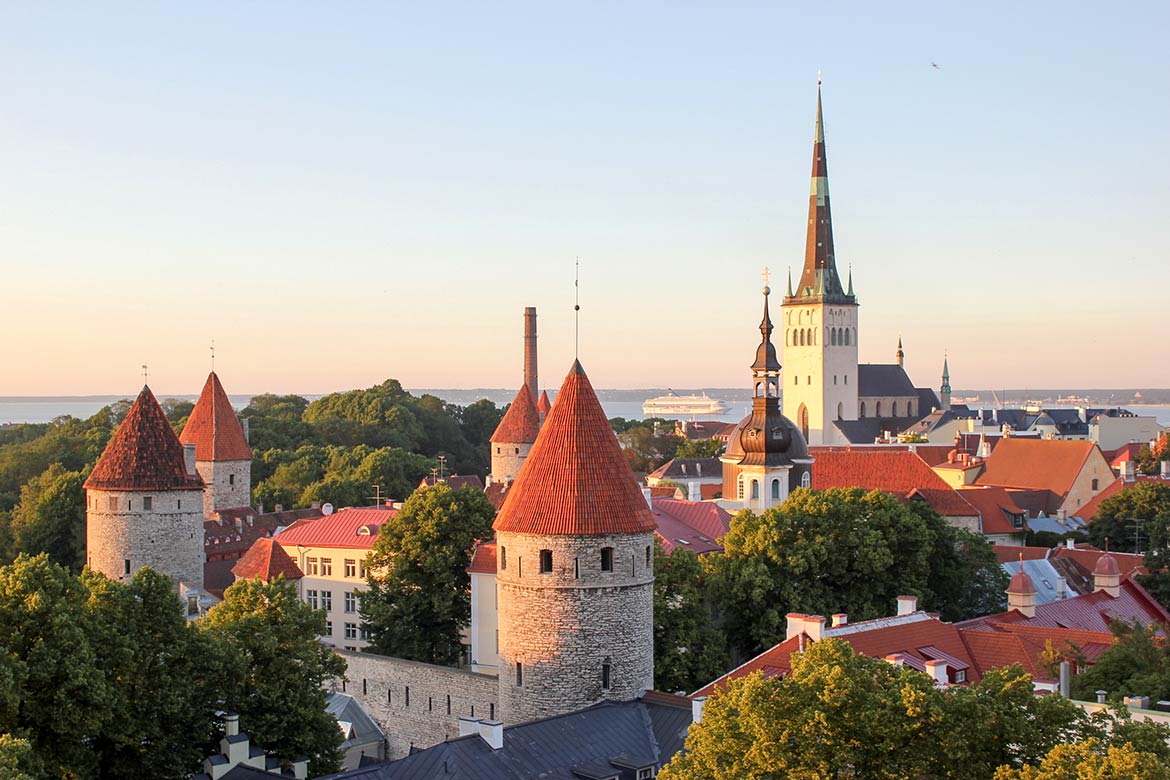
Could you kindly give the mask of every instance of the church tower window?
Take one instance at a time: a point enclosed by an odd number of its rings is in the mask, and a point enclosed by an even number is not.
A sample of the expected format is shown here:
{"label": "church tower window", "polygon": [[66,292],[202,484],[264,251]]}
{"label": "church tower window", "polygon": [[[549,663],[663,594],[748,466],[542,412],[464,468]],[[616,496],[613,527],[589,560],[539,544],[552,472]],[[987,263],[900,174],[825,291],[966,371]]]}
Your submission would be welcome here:
{"label": "church tower window", "polygon": [[602,665],[602,690],[609,690],[612,686],[612,665],[610,659],[606,658]]}

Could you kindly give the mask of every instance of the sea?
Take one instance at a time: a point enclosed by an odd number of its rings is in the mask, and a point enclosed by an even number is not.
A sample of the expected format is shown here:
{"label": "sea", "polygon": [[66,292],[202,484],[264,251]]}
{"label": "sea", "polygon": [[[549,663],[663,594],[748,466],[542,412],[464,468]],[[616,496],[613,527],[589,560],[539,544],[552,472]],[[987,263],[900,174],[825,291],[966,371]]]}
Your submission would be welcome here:
{"label": "sea", "polygon": [[[21,423],[44,423],[65,415],[85,420],[104,407],[128,397],[115,395],[96,395],[92,396],[0,396],[0,426]],[[645,400],[665,394],[666,388],[642,389],[597,389],[597,395],[608,418],[643,419],[642,404]],[[706,388],[702,389],[674,389],[675,394],[684,395],[705,393],[711,398],[728,403],[728,410],[722,414],[699,414],[696,418],[705,420],[738,421],[748,414],[751,402],[748,388]],[[501,406],[510,402],[516,393],[515,389],[421,389],[410,389],[414,395],[432,394],[450,403],[465,406],[481,399],[487,399]],[[1136,414],[1155,417],[1162,426],[1170,427],[1170,405],[1123,404],[1123,407]],[[230,400],[237,409],[243,409],[250,401],[253,395],[230,395]],[[174,395],[159,398],[195,401],[198,395]],[[1044,404],[1045,408],[1076,408],[1066,404]],[[970,403],[972,408],[992,408],[995,404]],[[304,395],[311,401],[321,395]]]}

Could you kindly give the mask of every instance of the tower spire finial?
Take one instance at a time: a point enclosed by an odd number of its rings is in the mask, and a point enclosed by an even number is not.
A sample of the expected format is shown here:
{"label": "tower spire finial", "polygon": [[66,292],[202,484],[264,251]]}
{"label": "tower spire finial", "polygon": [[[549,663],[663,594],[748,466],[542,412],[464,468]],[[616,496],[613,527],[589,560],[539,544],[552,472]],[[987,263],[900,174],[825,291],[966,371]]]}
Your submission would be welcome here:
{"label": "tower spire finial", "polygon": [[215,348],[214,339],[212,339],[210,343],[210,349],[211,369],[213,373],[215,369]]}
{"label": "tower spire finial", "polygon": [[141,366],[143,378],[144,378],[144,385],[148,385],[148,366],[145,362]]}
{"label": "tower spire finial", "polygon": [[575,339],[574,350],[574,354],[575,360],[579,359],[579,312],[580,308],[579,301],[579,256],[577,256],[575,262],[575,280],[574,285],[575,289],[574,322],[575,331],[574,335]]}
{"label": "tower spire finial", "polygon": [[821,88],[821,75],[818,70],[818,83],[812,171],[804,263],[797,288],[803,296],[839,303],[850,303],[846,298],[836,266],[829,193]]}

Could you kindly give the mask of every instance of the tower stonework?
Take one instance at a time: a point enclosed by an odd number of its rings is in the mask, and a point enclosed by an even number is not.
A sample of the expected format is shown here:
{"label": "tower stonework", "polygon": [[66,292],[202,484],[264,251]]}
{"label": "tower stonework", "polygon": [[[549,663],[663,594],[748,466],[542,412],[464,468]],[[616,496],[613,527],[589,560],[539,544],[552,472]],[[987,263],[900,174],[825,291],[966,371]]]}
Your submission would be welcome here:
{"label": "tower stonework", "polygon": [[196,468],[205,485],[203,500],[203,514],[208,518],[217,510],[251,506],[251,489],[250,474],[252,453],[242,426],[217,375],[211,372],[180,436],[180,440],[184,445],[193,444],[196,449]]}
{"label": "tower stonework", "polygon": [[204,546],[202,499],[203,483],[194,468],[193,457],[189,459],[149,388],[144,387],[109,443],[86,482],[86,531],[87,565],[112,579],[126,581],[141,567],[147,567],[200,588],[203,584]]}
{"label": "tower stonework", "polygon": [[783,411],[799,428],[808,444],[819,445],[843,442],[833,420],[858,420],[858,305],[850,277],[848,289],[843,288],[836,266],[820,90],[818,86],[818,96],[805,257],[798,285],[793,289],[790,279],[788,294],[783,301],[784,362]]}
{"label": "tower stonework", "polygon": [[499,638],[499,697],[502,721],[517,723],[576,710],[604,699],[630,700],[653,686],[653,543],[654,521],[583,369],[575,362],[530,453],[496,519]]}

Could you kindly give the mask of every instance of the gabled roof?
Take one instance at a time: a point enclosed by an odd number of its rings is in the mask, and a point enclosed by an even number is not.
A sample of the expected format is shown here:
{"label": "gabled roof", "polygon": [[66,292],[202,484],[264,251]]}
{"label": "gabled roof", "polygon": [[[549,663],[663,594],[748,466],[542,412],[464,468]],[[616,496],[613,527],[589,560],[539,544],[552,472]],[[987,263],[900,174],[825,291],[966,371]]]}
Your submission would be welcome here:
{"label": "gabled roof", "polygon": [[[968,486],[959,489],[960,496],[979,511],[982,523],[982,533],[987,534],[1024,534],[1028,529],[1026,518],[1027,514],[1026,510],[1017,505],[1009,492],[1004,488],[996,486]],[[1013,522],[1012,515],[1023,517],[1023,523],[1018,526]]]}
{"label": "gabled roof", "polygon": [[690,479],[713,478],[722,479],[722,466],[718,458],[682,458],[676,457],[668,461],[662,466],[650,474],[649,477],[659,479],[669,479],[677,481]]}
{"label": "gabled roof", "polygon": [[531,443],[535,441],[539,432],[541,425],[539,412],[528,388],[527,384],[522,384],[514,399],[489,440],[493,443]]}
{"label": "gabled roof", "polygon": [[1123,579],[1120,584],[1120,597],[1114,598],[1102,591],[1036,605],[1035,617],[1029,618],[1014,610],[963,622],[957,625],[966,628],[977,628],[981,630],[997,630],[1001,624],[1015,624],[1051,628],[1065,628],[1108,633],[1113,620],[1136,621],[1146,624],[1170,622],[1170,614],[1143,588],[1132,580]]}
{"label": "gabled roof", "polygon": [[327,547],[366,550],[371,549],[378,536],[381,526],[398,512],[393,507],[369,507],[365,508],[346,508],[318,519],[299,521],[277,535],[275,539],[286,548],[299,546],[307,548]]}
{"label": "gabled roof", "polygon": [[657,498],[652,501],[654,518],[657,526],[656,535],[668,554],[676,548],[690,549],[699,554],[723,550],[719,541],[729,530],[731,515],[713,502],[680,500],[665,498]]}
{"label": "gabled roof", "polygon": [[1069,491],[1088,460],[1098,448],[1093,441],[1029,439],[1010,437],[999,442],[992,451],[985,463],[985,470],[976,480],[980,484],[1047,490],[1063,499]]}
{"label": "gabled roof", "polygon": [[203,481],[196,475],[188,475],[185,460],[183,447],[160,406],[148,387],[144,386],[103,452],[83,487],[90,490],[158,491],[203,489]]}
{"label": "gabled roof", "polygon": [[467,569],[468,573],[489,574],[497,574],[497,547],[495,542],[484,542],[475,547],[470,565]]}
{"label": "gabled roof", "polygon": [[887,492],[905,502],[918,495],[943,516],[977,516],[977,510],[940,477],[914,452],[899,448],[846,449],[828,448],[812,448],[811,453],[816,461],[812,473],[812,488],[818,490],[833,488],[859,487]]}
{"label": "gabled roof", "polygon": [[895,364],[858,364],[858,398],[885,397],[918,397],[918,392],[902,366]]}
{"label": "gabled roof", "polygon": [[252,453],[236,414],[218,377],[213,370],[209,376],[180,436],[180,441],[184,444],[194,443],[196,447],[196,460],[201,461],[236,461],[251,460]]}
{"label": "gabled roof", "polygon": [[264,538],[256,541],[232,569],[232,573],[239,579],[252,579],[259,578],[267,582],[278,576],[283,576],[287,579],[298,579],[304,576],[297,565],[274,538]]}
{"label": "gabled roof", "polygon": [[558,398],[517,477],[509,490],[494,523],[495,531],[541,534],[600,534],[650,532],[655,528],[654,520],[587,376],[579,362],[575,362],[558,393]]}

